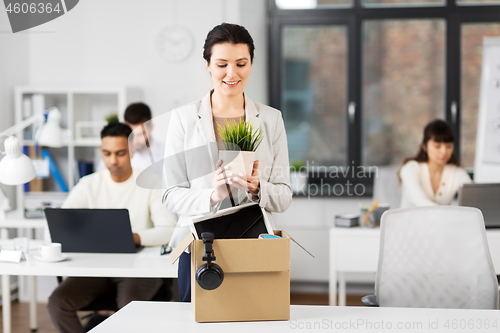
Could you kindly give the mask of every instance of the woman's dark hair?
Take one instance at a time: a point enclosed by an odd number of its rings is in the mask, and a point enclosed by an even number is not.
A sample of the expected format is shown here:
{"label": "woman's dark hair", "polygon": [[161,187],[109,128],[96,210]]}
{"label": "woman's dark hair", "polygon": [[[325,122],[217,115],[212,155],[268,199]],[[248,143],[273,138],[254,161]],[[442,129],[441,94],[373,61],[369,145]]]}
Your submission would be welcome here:
{"label": "woman's dark hair", "polygon": [[219,25],[214,27],[207,35],[204,46],[203,57],[209,64],[212,53],[212,47],[217,44],[223,43],[238,44],[242,43],[247,45],[249,49],[250,57],[251,62],[253,63],[254,53],[254,49],[255,49],[253,40],[246,28],[242,26],[235,24],[223,23]]}
{"label": "woman's dark hair", "polygon": [[[428,141],[432,139],[437,142],[453,143],[455,140],[454,136],[453,131],[449,124],[442,120],[436,119],[425,126],[424,130],[424,134],[422,142],[420,146],[419,151],[416,156],[404,159],[403,165],[412,160],[419,162],[428,162],[428,155],[423,146],[427,146]],[[452,164],[460,166],[460,161],[454,151],[447,164]]]}
{"label": "woman's dark hair", "polygon": [[104,127],[101,132],[101,139],[108,136],[113,137],[124,137],[128,139],[130,138],[128,137],[132,134],[132,130],[128,125],[118,122],[111,122]]}

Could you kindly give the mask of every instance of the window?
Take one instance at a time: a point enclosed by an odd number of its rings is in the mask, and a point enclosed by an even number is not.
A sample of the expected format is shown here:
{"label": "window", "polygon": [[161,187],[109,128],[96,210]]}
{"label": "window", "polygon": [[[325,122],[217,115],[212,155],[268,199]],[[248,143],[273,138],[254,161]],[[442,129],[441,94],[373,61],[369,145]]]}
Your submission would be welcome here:
{"label": "window", "polygon": [[363,67],[362,103],[363,113],[363,160],[366,165],[383,165],[398,164],[406,157],[417,152],[423,129],[429,119],[444,118],[445,104],[445,69],[444,65],[445,49],[445,23],[443,19],[435,20],[366,20],[363,24],[363,46],[362,51]]}
{"label": "window", "polygon": [[404,7],[433,6],[441,6],[445,5],[445,0],[363,0],[363,5],[369,7],[369,6],[378,7]]}
{"label": "window", "polygon": [[344,104],[346,104],[347,60],[347,32],[345,27],[341,26],[306,25],[296,26],[291,25],[285,27],[283,31],[282,48],[282,79],[281,102],[287,133],[290,160],[312,161],[320,165],[346,165],[346,137]]}
{"label": "window", "polygon": [[352,0],[276,0],[275,2],[277,7],[283,9],[302,9],[323,8],[335,8],[352,7]]}
{"label": "window", "polygon": [[500,0],[457,0],[457,4],[460,5],[498,5],[500,4]]}
{"label": "window", "polygon": [[[456,140],[454,148],[466,167],[473,167],[481,69],[482,36],[500,36],[500,0],[389,0],[309,1],[315,5],[297,7],[292,10],[276,6],[280,0],[268,0],[270,11],[270,104],[283,111],[291,158],[310,159],[326,167],[341,166],[367,167],[402,163],[403,158],[415,155],[421,139],[424,125],[435,118],[444,118],[454,129]],[[336,8],[329,6],[334,3],[343,5]]]}

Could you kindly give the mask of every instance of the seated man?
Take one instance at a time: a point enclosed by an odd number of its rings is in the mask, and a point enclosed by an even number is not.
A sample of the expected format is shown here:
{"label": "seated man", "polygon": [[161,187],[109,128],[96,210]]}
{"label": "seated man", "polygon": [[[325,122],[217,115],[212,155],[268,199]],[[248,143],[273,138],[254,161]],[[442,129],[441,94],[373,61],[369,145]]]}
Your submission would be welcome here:
{"label": "seated man", "polygon": [[[111,123],[104,127],[101,133],[102,144],[101,148],[102,156],[108,170],[106,170],[83,177],[73,189],[64,203],[62,208],[128,208],[135,245],[156,246],[167,243],[171,236],[177,221],[177,216],[165,209],[161,202],[161,192],[157,190],[146,189],[136,186],[134,175],[138,171],[132,168],[130,160],[128,138],[132,131],[129,126],[121,123]],[[151,300],[163,283],[161,278],[152,278],[68,277],[57,287],[49,298],[48,309],[53,322],[58,331],[72,333],[85,332],[77,316],[76,311],[86,306],[99,296],[115,289],[117,293],[117,304],[119,309],[133,300]]]}

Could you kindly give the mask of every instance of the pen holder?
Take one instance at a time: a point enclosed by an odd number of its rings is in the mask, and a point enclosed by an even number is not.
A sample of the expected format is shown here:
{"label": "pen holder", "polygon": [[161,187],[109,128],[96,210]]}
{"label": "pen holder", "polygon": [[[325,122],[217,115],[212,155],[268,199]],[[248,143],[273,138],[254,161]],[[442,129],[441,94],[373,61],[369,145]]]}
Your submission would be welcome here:
{"label": "pen holder", "polygon": [[363,227],[374,227],[375,225],[374,221],[370,217],[371,213],[368,208],[362,208],[360,212],[360,217],[361,221],[360,226]]}

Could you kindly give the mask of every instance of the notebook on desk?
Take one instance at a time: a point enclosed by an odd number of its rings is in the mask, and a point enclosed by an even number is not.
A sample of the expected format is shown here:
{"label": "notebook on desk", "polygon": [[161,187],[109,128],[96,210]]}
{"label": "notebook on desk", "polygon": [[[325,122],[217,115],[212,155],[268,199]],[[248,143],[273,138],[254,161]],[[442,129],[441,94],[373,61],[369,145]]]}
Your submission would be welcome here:
{"label": "notebook on desk", "polygon": [[128,210],[126,209],[65,209],[45,208],[45,213],[52,242],[61,243],[62,248],[62,252],[105,253],[134,253],[141,248],[136,248],[133,238]]}
{"label": "notebook on desk", "polygon": [[478,208],[482,212],[484,219],[486,228],[500,228],[500,206],[499,202],[500,194],[500,183],[485,183],[483,184],[464,184],[459,191],[459,205],[462,206],[473,207]]}

